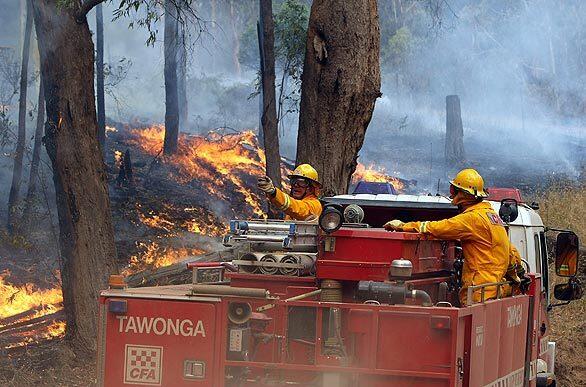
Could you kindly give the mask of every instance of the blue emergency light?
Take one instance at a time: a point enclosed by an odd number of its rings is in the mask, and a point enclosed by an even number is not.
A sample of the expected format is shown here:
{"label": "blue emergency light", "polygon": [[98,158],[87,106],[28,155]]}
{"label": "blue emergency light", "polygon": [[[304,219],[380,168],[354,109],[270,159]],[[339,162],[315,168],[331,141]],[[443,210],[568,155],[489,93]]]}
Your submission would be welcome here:
{"label": "blue emergency light", "polygon": [[353,190],[352,194],[371,194],[375,195],[380,194],[388,194],[395,195],[397,194],[394,188],[390,183],[386,182],[374,182],[360,181]]}

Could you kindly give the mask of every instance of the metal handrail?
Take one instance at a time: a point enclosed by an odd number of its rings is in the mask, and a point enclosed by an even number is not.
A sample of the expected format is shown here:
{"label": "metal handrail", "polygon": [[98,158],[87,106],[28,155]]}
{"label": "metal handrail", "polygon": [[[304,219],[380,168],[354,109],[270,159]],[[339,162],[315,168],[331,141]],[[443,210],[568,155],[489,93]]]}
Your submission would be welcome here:
{"label": "metal handrail", "polygon": [[473,293],[479,288],[481,292],[481,299],[479,303],[485,303],[485,292],[487,287],[496,286],[497,292],[496,299],[501,299],[502,297],[501,291],[501,287],[507,285],[512,285],[515,283],[512,281],[504,281],[500,282],[495,282],[487,283],[479,285],[472,285],[467,288],[467,293],[466,306],[472,305],[474,302],[473,297]]}

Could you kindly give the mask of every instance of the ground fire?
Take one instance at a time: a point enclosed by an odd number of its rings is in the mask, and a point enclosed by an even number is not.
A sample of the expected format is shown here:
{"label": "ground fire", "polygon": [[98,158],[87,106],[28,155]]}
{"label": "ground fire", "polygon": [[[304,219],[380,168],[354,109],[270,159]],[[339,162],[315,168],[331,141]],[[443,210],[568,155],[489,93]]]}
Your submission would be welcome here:
{"label": "ground fire", "polygon": [[61,290],[59,287],[43,290],[32,284],[28,284],[16,286],[5,281],[10,273],[4,271],[0,276],[0,336],[0,347],[7,349],[18,347],[61,336],[65,330],[65,325],[61,311],[63,307]]}
{"label": "ground fire", "polygon": [[[165,170],[164,177],[187,189],[191,204],[197,204],[205,197],[226,202],[231,210],[214,212],[213,208],[195,205],[187,206],[187,202],[163,196],[141,201],[145,197],[139,196],[126,215],[134,220],[132,224],[136,227],[141,225],[147,229],[144,233],[146,237],[135,240],[122,270],[123,275],[131,275],[144,270],[151,270],[167,266],[209,252],[208,244],[185,237],[193,235],[218,239],[227,233],[227,221],[234,216],[264,217],[266,206],[256,189],[256,178],[264,173],[264,154],[254,133],[250,131],[221,133],[214,131],[205,136],[180,135],[178,154],[170,157],[161,156],[165,128],[161,124],[149,127],[119,129],[108,126],[108,137],[114,139],[114,145],[124,150],[129,149],[134,158],[147,160],[142,167],[135,164],[137,190],[148,179],[147,174],[153,170],[153,160],[161,161],[159,167]],[[3,305],[0,309],[0,332],[8,334],[7,338],[0,341],[3,348],[12,348],[62,336],[66,326],[63,320],[61,291],[58,285],[53,289],[40,290],[33,284],[14,285],[4,281],[7,276],[4,272],[0,277],[0,299]],[[400,193],[405,185],[405,181],[385,174],[385,169],[372,165],[367,167],[359,163],[351,184],[364,180],[391,183]],[[117,173],[125,154],[116,148],[113,152],[113,176]],[[291,172],[292,164],[283,158],[282,174],[285,176]],[[194,185],[198,185],[198,189],[189,190]]]}

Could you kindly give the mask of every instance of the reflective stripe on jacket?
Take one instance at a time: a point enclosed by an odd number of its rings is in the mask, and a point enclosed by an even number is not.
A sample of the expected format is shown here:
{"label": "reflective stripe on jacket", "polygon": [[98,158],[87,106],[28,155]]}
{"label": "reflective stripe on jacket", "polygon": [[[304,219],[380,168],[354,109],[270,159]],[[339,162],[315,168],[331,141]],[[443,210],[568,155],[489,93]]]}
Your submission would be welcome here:
{"label": "reflective stripe on jacket", "polygon": [[276,207],[277,210],[283,211],[286,215],[285,220],[317,220],[322,211],[322,207],[321,203],[317,197],[313,195],[308,195],[300,200],[295,199],[281,190],[277,188],[274,197],[270,197],[271,204]]}
{"label": "reflective stripe on jacket", "polygon": [[[460,239],[463,251],[464,261],[462,272],[462,288],[460,292],[460,300],[464,306],[466,300],[467,290],[469,286],[502,281],[510,264],[516,263],[520,264],[521,260],[518,252],[510,242],[502,220],[488,202],[480,202],[465,209],[462,213],[451,218],[439,221],[417,222],[406,223],[401,227],[405,231],[413,231],[431,235],[439,239]],[[496,287],[487,287],[484,294],[485,300],[495,298],[497,294]],[[480,290],[476,290],[473,295],[474,302],[478,302],[482,299]],[[503,289],[503,295],[511,290]]]}

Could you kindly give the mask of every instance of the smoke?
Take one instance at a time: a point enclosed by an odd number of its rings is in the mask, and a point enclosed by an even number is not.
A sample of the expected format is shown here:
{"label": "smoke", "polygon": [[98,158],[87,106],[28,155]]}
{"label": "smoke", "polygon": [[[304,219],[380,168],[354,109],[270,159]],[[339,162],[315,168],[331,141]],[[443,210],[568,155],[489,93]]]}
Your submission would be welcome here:
{"label": "smoke", "polygon": [[[557,173],[578,179],[582,172],[586,144],[584,122],[586,111],[585,87],[586,67],[585,27],[582,22],[586,13],[586,5],[582,1],[526,0],[479,2],[471,0],[429,1],[404,0],[400,1],[380,1],[382,97],[377,101],[373,118],[359,160],[366,164],[374,163],[384,166],[387,172],[419,181],[421,190],[436,192],[438,179],[445,181],[455,169],[444,166],[445,96],[456,93],[461,99],[466,159],[462,164],[476,167],[496,185],[501,177],[514,173],[535,176]],[[241,37],[257,20],[258,4],[254,2],[239,3],[223,1],[196,2],[196,12],[204,22],[202,30],[191,28],[189,37],[187,90],[189,130],[196,133],[223,126],[237,129],[257,129],[259,124],[259,97],[251,96],[255,91],[256,68],[239,63],[238,56],[251,47],[242,46]],[[125,78],[115,86],[106,99],[107,117],[123,122],[138,120],[162,123],[164,118],[163,39],[163,20],[152,27],[159,32],[154,46],[147,46],[148,31],[139,27],[129,28],[129,18],[112,19],[117,4],[107,1],[104,5],[105,35],[105,62],[114,65],[124,58],[132,63]],[[17,47],[19,39],[19,7],[10,1],[0,17],[0,44]],[[281,128],[282,155],[293,159],[295,153],[297,118],[294,112],[288,115]],[[93,10],[88,16],[89,27],[95,31],[95,14]],[[274,1],[275,10],[280,6],[281,1]]]}
{"label": "smoke", "polygon": [[[492,184],[511,183],[510,175],[531,176],[537,181],[540,175],[562,174],[571,178],[579,178],[586,149],[585,113],[584,40],[585,29],[580,21],[586,14],[586,5],[580,1],[557,2],[548,0],[487,2],[459,0],[447,2],[440,16],[443,27],[431,27],[432,15],[415,5],[396,24],[393,20],[393,8],[385,2],[379,2],[380,15],[390,12],[387,18],[381,17],[381,50],[383,86],[383,97],[378,100],[361,156],[364,161],[377,161],[407,177],[419,179],[424,190],[435,192],[438,177],[444,181],[454,170],[443,165],[445,118],[445,96],[456,93],[461,100],[466,158],[464,164],[478,168]],[[380,159],[384,146],[394,151],[385,159]]]}

